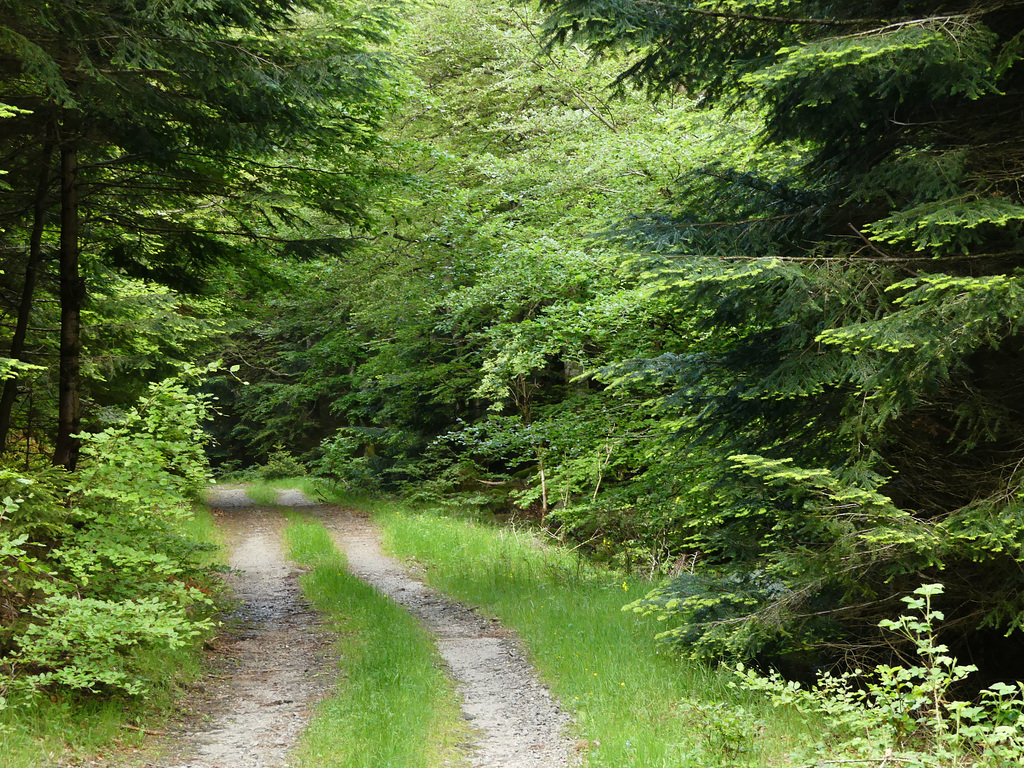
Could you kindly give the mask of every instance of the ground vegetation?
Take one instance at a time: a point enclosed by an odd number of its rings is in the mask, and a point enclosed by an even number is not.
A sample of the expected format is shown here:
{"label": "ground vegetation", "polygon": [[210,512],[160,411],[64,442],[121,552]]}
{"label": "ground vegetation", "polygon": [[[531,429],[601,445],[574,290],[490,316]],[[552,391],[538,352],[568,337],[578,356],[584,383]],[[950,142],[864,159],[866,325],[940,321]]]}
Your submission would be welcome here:
{"label": "ground vegetation", "polygon": [[[936,641],[978,669],[976,688],[1021,676],[1024,516],[1022,510],[1020,129],[1024,12],[1012,1],[834,3],[788,0],[542,0],[539,5],[457,1],[419,6],[395,29],[394,9],[322,2],[0,2],[0,256],[4,321],[0,444],[12,483],[30,482],[39,494],[10,492],[3,562],[25,566],[2,586],[28,634],[8,636],[7,654],[32,653],[21,679],[133,692],[130,670],[111,677],[109,660],[52,661],[46,633],[69,632],[57,607],[71,592],[42,590],[29,596],[19,578],[42,578],[34,563],[65,556],[60,543],[100,523],[130,530],[134,513],[66,512],[116,502],[104,492],[143,505],[170,486],[149,471],[199,456],[164,447],[196,441],[200,408],[180,384],[156,385],[186,358],[224,359],[227,364],[204,391],[220,399],[210,454],[223,474],[254,465],[260,480],[305,470],[356,492],[399,492],[437,506],[530,521],[591,558],[658,581],[632,608],[655,619],[672,649],[705,659],[746,658],[810,677],[818,666],[888,663],[915,650],[915,639],[879,625],[922,583],[942,583]],[[67,584],[103,584],[103,564],[68,561]],[[133,624],[183,615],[156,603],[133,603]],[[148,405],[164,385],[174,403],[166,421],[148,422]],[[86,481],[95,467],[118,467],[131,486]]]}
{"label": "ground vegetation", "polygon": [[0,3],[0,497],[0,701],[7,701],[5,744],[32,740],[31,712],[87,713],[96,701],[115,701],[121,710],[176,685],[176,673],[216,625],[214,562],[196,534],[194,507],[209,479],[205,423],[213,413],[212,395],[198,391],[214,369],[218,340],[238,322],[231,287],[254,276],[269,258],[303,258],[348,247],[347,228],[367,220],[371,187],[386,173],[376,160],[379,120],[390,99],[384,45],[396,5],[275,0],[26,2],[6,0]]}

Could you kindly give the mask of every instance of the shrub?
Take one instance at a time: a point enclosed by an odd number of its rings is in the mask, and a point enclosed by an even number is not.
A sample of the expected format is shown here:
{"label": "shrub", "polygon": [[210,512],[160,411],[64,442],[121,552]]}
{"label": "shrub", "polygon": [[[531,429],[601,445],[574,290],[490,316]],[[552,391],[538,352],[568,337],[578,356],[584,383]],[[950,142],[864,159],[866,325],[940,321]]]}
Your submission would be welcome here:
{"label": "shrub", "polygon": [[141,694],[155,682],[147,677],[145,656],[150,650],[174,649],[192,641],[212,626],[211,573],[205,554],[209,548],[186,537],[178,523],[191,512],[189,502],[209,480],[203,448],[208,401],[188,392],[187,381],[199,372],[189,370],[182,376],[157,383],[121,423],[82,437],[81,468],[75,476],[51,468],[31,475],[0,469],[0,567],[0,691],[17,691],[26,696],[54,688]]}
{"label": "shrub", "polygon": [[256,469],[256,474],[259,478],[267,481],[293,477],[301,477],[307,474],[307,467],[282,446],[278,445],[269,455],[267,462]]}

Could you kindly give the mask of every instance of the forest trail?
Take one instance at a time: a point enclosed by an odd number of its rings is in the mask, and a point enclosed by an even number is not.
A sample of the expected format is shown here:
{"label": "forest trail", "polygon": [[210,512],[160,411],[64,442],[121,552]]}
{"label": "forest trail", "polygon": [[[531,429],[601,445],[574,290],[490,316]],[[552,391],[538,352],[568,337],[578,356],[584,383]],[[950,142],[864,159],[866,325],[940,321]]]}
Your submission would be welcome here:
{"label": "forest trail", "polygon": [[286,560],[281,538],[285,520],[273,509],[253,505],[242,489],[223,489],[211,495],[210,504],[228,548],[231,573],[225,578],[239,603],[228,618],[228,631],[217,640],[218,670],[206,679],[193,700],[185,703],[190,711],[181,729],[161,738],[159,761],[143,763],[161,768],[272,768],[285,765],[287,755],[311,715],[313,704],[328,694],[333,683],[335,665],[331,636],[301,593],[297,581],[299,569]]}
{"label": "forest trail", "polygon": [[[240,626],[222,646],[227,668],[214,677],[191,705],[195,713],[178,733],[162,738],[162,760],[144,764],[161,768],[273,768],[287,765],[287,756],[312,713],[314,704],[330,692],[334,671],[330,636],[297,588],[298,569],[285,560],[281,540],[284,518],[272,508],[254,505],[241,489],[218,489],[209,500],[230,547],[231,585],[240,603],[235,615]],[[277,506],[296,507],[323,523],[348,559],[351,571],[415,615],[435,636],[449,675],[455,680],[465,716],[476,734],[464,761],[468,768],[557,768],[574,764],[572,742],[563,734],[570,717],[560,710],[527,661],[518,641],[498,623],[432,591],[414,577],[403,564],[382,554],[376,531],[365,517],[338,507],[313,503],[297,491],[280,491]]]}
{"label": "forest trail", "polygon": [[[366,517],[333,506],[310,506],[309,512],[321,520],[348,561],[350,571],[404,607],[434,634],[450,676],[456,681],[464,714],[478,734],[467,763],[474,768],[557,768],[571,764],[572,744],[563,733],[571,718],[556,704],[546,687],[540,683],[521,646],[512,633],[495,620],[480,616],[469,608],[435,592],[413,577],[402,563],[382,554],[377,533]],[[291,505],[305,501],[298,491],[285,491],[279,497],[279,503]]]}

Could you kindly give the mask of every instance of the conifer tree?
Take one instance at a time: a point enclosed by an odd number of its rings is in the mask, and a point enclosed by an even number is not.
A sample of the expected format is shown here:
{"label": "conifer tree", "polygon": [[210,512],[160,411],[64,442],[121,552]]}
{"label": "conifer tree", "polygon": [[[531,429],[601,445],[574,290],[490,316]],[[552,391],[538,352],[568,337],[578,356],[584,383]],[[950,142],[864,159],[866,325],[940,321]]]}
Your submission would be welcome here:
{"label": "conifer tree", "polygon": [[631,57],[618,85],[646,87],[654,97],[680,91],[708,102],[754,102],[764,115],[756,163],[721,161],[683,175],[665,207],[636,215],[619,230],[618,237],[640,251],[656,285],[698,321],[702,334],[656,358],[634,360],[614,374],[664,383],[674,391],[665,401],[695,421],[683,435],[709,440],[731,480],[718,484],[718,505],[692,521],[695,544],[710,567],[652,597],[647,607],[683,619],[676,637],[706,649],[748,652],[829,637],[834,643],[866,635],[897,597],[925,580],[946,582],[950,624],[976,652],[985,626],[1020,636],[1024,606],[1021,489],[1024,454],[1024,402],[1019,369],[1024,291],[1021,276],[1024,199],[1016,179],[1024,172],[1021,45],[1024,40],[1024,11],[1016,2],[779,2],[775,0],[546,0],[548,44],[583,43],[598,55],[614,51]]}
{"label": "conifer tree", "polygon": [[[0,91],[5,102],[26,111],[0,125],[3,162],[12,182],[2,212],[8,243],[30,241],[20,315],[29,312],[34,271],[45,248],[58,253],[61,313],[59,421],[53,463],[73,468],[76,452],[73,436],[80,428],[80,315],[86,292],[79,265],[83,250],[130,275],[194,289],[215,264],[239,254],[241,238],[285,241],[284,226],[307,214],[344,222],[359,221],[365,200],[365,156],[374,143],[381,67],[367,48],[382,41],[390,22],[386,8],[369,14],[343,4],[278,0],[225,0],[203,5],[176,0],[85,0],[69,3],[5,0],[0,3]],[[318,247],[337,246],[339,238],[320,238]],[[53,162],[55,182],[51,185],[45,168]],[[11,354],[20,355],[16,338]]]}

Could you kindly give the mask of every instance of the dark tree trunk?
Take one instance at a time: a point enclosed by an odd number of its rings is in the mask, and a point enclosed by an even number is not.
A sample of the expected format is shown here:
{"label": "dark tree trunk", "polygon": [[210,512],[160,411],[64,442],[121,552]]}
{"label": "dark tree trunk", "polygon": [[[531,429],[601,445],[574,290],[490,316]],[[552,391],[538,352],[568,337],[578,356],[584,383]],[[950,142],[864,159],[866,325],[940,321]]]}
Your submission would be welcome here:
{"label": "dark tree trunk", "polygon": [[85,294],[85,285],[79,273],[79,221],[77,177],[78,171],[77,138],[73,135],[64,137],[61,148],[61,203],[59,276],[61,311],[58,428],[52,464],[74,470],[78,455],[78,440],[74,437],[80,430],[79,400],[81,343],[80,328],[80,316]]}
{"label": "dark tree trunk", "polygon": [[[25,270],[23,287],[15,331],[11,343],[10,358],[25,362],[24,352],[26,336],[31,314],[33,298],[38,279],[39,266],[42,258],[42,239],[45,226],[45,219],[49,205],[49,193],[53,144],[52,130],[48,128],[41,153],[39,174],[33,208],[33,218],[29,244],[29,252]],[[5,452],[10,429],[11,417],[19,382],[17,376],[4,381],[3,393],[0,397],[0,453]]]}

